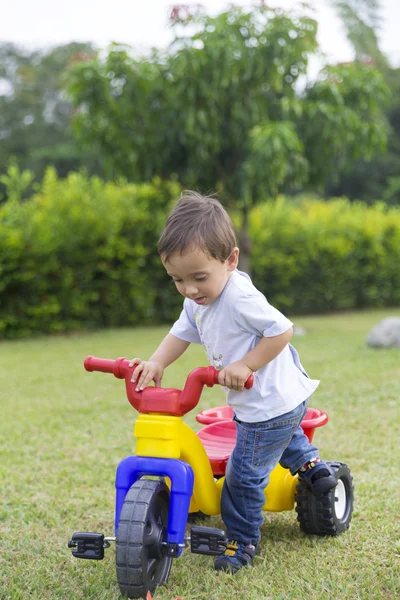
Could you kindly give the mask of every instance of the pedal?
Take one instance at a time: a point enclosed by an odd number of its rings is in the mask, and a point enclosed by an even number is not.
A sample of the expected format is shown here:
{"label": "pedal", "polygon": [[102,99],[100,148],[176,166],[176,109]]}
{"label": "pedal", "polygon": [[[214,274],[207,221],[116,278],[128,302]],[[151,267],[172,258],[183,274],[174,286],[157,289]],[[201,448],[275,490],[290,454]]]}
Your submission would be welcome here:
{"label": "pedal", "polygon": [[190,531],[190,536],[191,552],[198,554],[212,555],[216,556],[224,553],[227,545],[227,541],[225,533],[223,530],[216,528],[201,526],[193,526]]}
{"label": "pedal", "polygon": [[77,558],[96,560],[102,560],[104,557],[104,549],[110,546],[109,542],[104,540],[104,535],[99,533],[85,532],[78,533],[74,533],[71,540],[68,541],[68,548],[76,548],[76,550],[72,550],[72,555]]}

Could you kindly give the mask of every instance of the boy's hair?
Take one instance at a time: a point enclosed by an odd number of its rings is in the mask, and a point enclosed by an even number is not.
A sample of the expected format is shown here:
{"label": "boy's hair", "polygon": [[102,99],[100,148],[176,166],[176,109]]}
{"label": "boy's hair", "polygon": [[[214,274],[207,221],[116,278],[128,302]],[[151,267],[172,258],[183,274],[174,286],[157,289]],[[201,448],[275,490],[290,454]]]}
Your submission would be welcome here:
{"label": "boy's hair", "polygon": [[236,237],[232,221],[223,207],[218,200],[210,196],[205,196],[193,191],[185,191],[171,212],[162,231],[158,244],[158,250],[161,257],[164,261],[168,261],[169,257],[176,252],[182,254],[192,246],[197,246],[210,257],[224,262],[230,255],[236,244]]}

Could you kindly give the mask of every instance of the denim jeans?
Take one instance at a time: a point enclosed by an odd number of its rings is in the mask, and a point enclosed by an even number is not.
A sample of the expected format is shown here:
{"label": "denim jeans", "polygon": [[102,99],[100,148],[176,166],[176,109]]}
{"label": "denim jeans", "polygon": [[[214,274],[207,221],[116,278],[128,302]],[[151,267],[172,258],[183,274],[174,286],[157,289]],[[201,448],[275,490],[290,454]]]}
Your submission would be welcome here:
{"label": "denim jeans", "polygon": [[270,473],[279,462],[293,474],[306,462],[318,456],[317,448],[311,444],[299,425],[303,418],[307,409],[307,403],[305,402],[289,412],[267,421],[255,423],[244,423],[235,418],[237,434],[236,445],[228,461],[221,499],[221,515],[227,529],[228,538],[247,544],[257,544],[260,537],[260,527],[263,521],[262,509],[265,503],[264,490],[268,483]]}

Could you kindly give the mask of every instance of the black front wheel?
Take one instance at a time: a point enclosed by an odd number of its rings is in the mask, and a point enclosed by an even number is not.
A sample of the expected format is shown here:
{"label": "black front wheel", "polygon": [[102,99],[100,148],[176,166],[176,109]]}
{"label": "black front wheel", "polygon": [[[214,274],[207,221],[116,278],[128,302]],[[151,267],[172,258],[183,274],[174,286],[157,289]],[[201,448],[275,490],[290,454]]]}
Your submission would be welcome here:
{"label": "black front wheel", "polygon": [[318,535],[339,535],[349,528],[352,516],[354,497],[354,488],[351,473],[347,465],[343,463],[335,462],[328,462],[328,464],[334,472],[337,479],[337,483],[336,487],[318,496],[314,495],[306,482],[301,481],[297,484],[295,500],[296,504],[297,520],[299,521],[301,530],[306,533]]}
{"label": "black front wheel", "polygon": [[116,565],[117,579],[122,596],[129,598],[145,598],[148,591],[153,593],[156,587],[168,580],[172,559],[165,554],[163,542],[166,542],[169,505],[169,489],[163,480],[141,479],[133,484],[127,494],[121,512],[116,543]]}

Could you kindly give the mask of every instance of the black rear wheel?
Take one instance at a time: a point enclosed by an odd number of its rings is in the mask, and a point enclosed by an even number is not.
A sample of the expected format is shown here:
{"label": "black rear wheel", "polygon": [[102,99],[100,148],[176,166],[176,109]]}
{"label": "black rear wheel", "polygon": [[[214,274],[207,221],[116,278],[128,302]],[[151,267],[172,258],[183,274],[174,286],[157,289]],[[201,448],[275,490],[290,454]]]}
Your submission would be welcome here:
{"label": "black rear wheel", "polygon": [[169,489],[163,480],[141,479],[133,484],[125,499],[121,512],[116,543],[116,568],[118,584],[122,595],[128,598],[145,598],[148,591],[153,592],[155,588],[167,580],[169,575],[172,559],[165,554],[163,542],[166,542],[169,504]]}
{"label": "black rear wheel", "polygon": [[297,520],[299,521],[301,530],[306,533],[318,535],[339,535],[349,528],[352,516],[354,497],[354,490],[352,477],[349,469],[346,464],[337,462],[328,462],[328,464],[334,472],[338,482],[335,488],[318,496],[314,495],[306,482],[301,481],[297,484],[295,500],[296,504]]}

